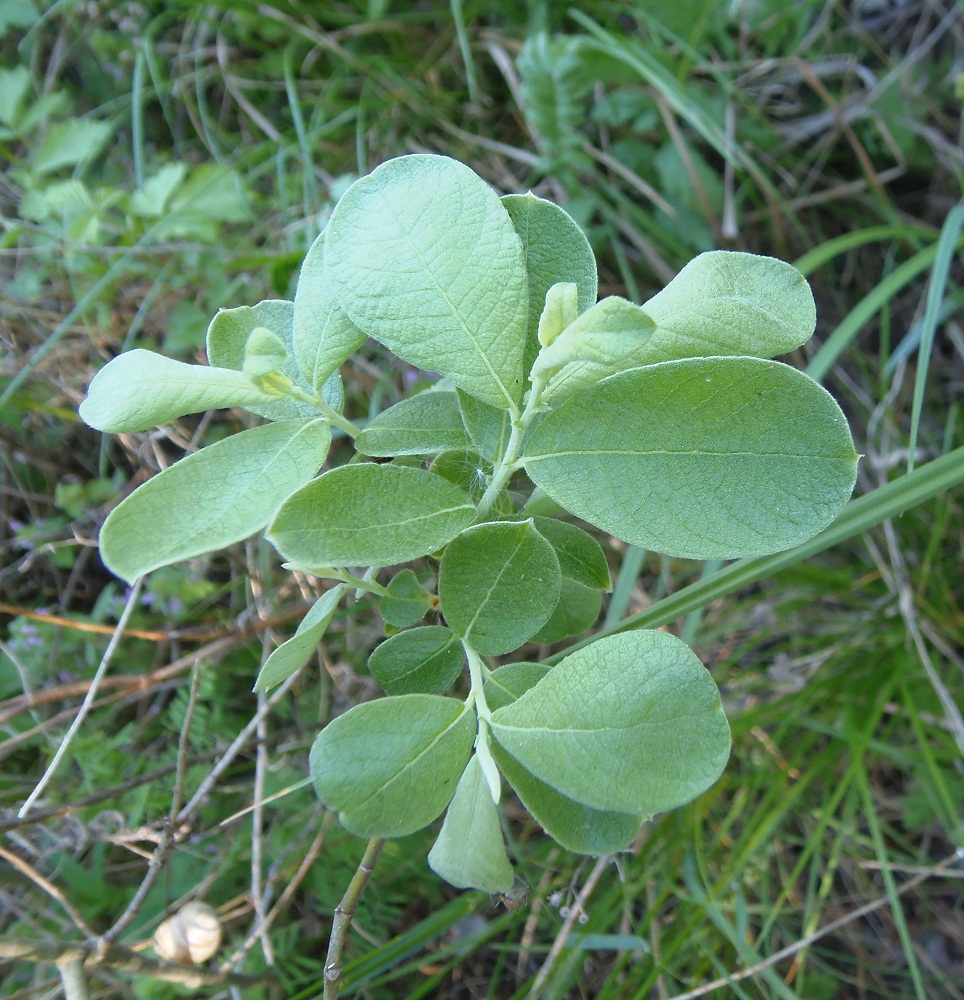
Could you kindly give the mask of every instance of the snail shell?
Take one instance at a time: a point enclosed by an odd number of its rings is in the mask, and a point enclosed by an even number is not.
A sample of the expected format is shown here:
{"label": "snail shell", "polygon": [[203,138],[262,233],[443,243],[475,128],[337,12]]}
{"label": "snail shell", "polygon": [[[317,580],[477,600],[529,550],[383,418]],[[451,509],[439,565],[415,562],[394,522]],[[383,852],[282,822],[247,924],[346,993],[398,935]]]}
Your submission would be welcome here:
{"label": "snail shell", "polygon": [[214,909],[205,903],[189,902],[176,913],[162,922],[155,933],[153,942],[156,953],[162,958],[174,961],[184,965],[195,965],[205,962],[215,954],[220,946],[222,935],[220,921]]}

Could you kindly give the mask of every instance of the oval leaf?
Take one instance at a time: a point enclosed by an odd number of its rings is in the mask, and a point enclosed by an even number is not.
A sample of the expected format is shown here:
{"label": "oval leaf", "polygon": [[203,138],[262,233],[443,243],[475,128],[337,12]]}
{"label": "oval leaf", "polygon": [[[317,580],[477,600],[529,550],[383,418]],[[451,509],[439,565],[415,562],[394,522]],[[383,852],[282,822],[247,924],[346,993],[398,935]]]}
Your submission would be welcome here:
{"label": "oval leaf", "polygon": [[456,394],[450,391],[428,390],[401,401],[381,413],[368,423],[355,440],[356,450],[365,456],[390,457],[401,455],[428,455],[450,450],[466,449],[469,443],[463,424]]}
{"label": "oval leaf", "polygon": [[538,329],[549,288],[558,283],[576,283],[578,311],[583,312],[595,304],[598,291],[598,280],[595,256],[584,232],[565,210],[530,193],[503,196],[502,202],[521,241],[528,284],[527,332],[524,365],[525,374],[529,372],[539,350]]}
{"label": "oval leaf", "polygon": [[473,756],[463,774],[450,804],[439,836],[428,856],[428,864],[438,875],[457,888],[472,888],[493,894],[509,892],[514,882],[514,873],[506,851],[497,810],[477,756]]}
{"label": "oval leaf", "polygon": [[449,629],[439,626],[426,626],[405,631],[387,639],[374,650],[369,659],[369,670],[389,696],[415,693],[442,694],[452,685],[461,672],[466,657],[460,641]]}
{"label": "oval leaf", "polygon": [[602,596],[600,590],[587,587],[563,576],[561,585],[560,598],[548,621],[539,631],[532,636],[532,641],[539,643],[554,643],[568,637],[578,635],[588,630],[595,622],[601,610]]}
{"label": "oval leaf", "polygon": [[248,375],[224,368],[185,364],[144,349],[136,349],[117,356],[98,372],[89,386],[88,395],[79,408],[79,415],[91,427],[110,434],[142,431],[185,415],[210,409],[242,406],[254,412],[276,401],[275,397],[259,389]]}
{"label": "oval leaf", "polygon": [[590,534],[575,525],[553,518],[537,516],[532,519],[535,527],[552,545],[558,558],[563,577],[591,588],[609,591],[611,584],[609,568],[601,546]]}
{"label": "oval leaf", "polygon": [[477,511],[465,493],[444,480],[424,470],[393,465],[362,464],[345,466],[329,471],[291,496],[279,511],[269,531],[269,538],[287,560],[306,566],[386,566],[408,561],[444,546],[474,519]]}
{"label": "oval leaf", "polygon": [[804,276],[792,265],[776,258],[731,251],[712,251],[701,254],[687,264],[667,286],[642,307],[658,327],[640,364],[649,364],[672,359],[713,355],[749,355],[768,358],[784,354],[806,342],[815,330],[816,310],[812,293]]}
{"label": "oval leaf", "polygon": [[355,325],[403,359],[425,370],[441,372],[467,392],[494,405],[509,409],[519,401],[523,387],[522,357],[526,333],[527,291],[520,241],[507,214],[493,191],[471,169],[447,157],[419,154],[392,159],[352,185],[339,202],[326,229],[325,265],[343,308]]}
{"label": "oval leaf", "polygon": [[310,753],[310,773],[318,796],[327,808],[338,811],[341,823],[351,832],[364,837],[398,837],[413,833],[434,820],[448,804],[469,758],[476,729],[475,715],[462,703],[450,698],[417,694],[386,698],[356,706],[329,724],[315,740]]}
{"label": "oval leaf", "polygon": [[526,447],[525,464],[530,477],[564,508],[627,542],[674,556],[701,559],[724,559],[768,554],[795,546],[824,529],[845,505],[855,483],[857,458],[846,419],[830,395],[806,375],[779,363],[752,358],[706,358],[668,362],[621,373],[577,394],[542,420]]}
{"label": "oval leaf", "polygon": [[331,588],[316,601],[298,627],[295,634],[272,652],[259,672],[253,691],[266,690],[282,682],[306,664],[314,652],[348,587],[342,583]]}
{"label": "oval leaf", "polygon": [[561,578],[558,560],[552,547],[536,530],[530,522],[495,522],[478,525],[463,532],[447,546],[440,563],[438,591],[442,609],[449,627],[479,652],[491,655],[507,653],[519,647],[548,620],[559,598]]}
{"label": "oval leaf", "polygon": [[143,484],[110,513],[100,533],[101,558],[112,572],[129,581],[156,568],[220,549],[245,538],[264,527],[283,500],[314,476],[326,457],[330,441],[330,427],[322,420],[279,422],[248,429],[187,456]]}
{"label": "oval leaf", "polygon": [[730,737],[718,690],[709,674],[687,645],[666,632],[642,631],[604,637],[560,661],[545,678],[511,704],[492,713],[491,728],[494,739],[528,771],[566,797],[593,809],[649,816],[679,806],[709,788],[721,774],[729,755]]}

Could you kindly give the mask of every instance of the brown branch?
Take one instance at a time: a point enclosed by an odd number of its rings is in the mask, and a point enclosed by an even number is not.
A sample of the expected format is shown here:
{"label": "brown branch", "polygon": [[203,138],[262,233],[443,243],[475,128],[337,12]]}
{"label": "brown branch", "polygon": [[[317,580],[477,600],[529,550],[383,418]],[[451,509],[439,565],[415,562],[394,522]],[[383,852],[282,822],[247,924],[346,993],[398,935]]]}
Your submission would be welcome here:
{"label": "brown branch", "polygon": [[58,964],[76,957],[82,957],[84,968],[88,970],[103,966],[116,970],[171,982],[178,982],[195,989],[202,986],[231,985],[241,987],[272,986],[277,982],[270,976],[252,977],[220,970],[184,966],[174,962],[146,957],[119,945],[65,943],[52,941],[17,939],[0,940],[0,958],[53,963]]}

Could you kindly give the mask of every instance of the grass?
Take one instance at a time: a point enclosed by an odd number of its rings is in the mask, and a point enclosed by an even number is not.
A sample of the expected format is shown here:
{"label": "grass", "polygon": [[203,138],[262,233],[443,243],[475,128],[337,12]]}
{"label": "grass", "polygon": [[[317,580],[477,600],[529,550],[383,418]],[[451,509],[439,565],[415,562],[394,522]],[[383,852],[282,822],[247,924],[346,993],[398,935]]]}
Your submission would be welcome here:
{"label": "grass", "polygon": [[[585,227],[600,259],[601,292],[647,298],[698,251],[716,245],[795,258],[815,286],[820,320],[815,345],[792,360],[828,385],[850,417],[863,457],[857,500],[834,527],[804,550],[714,569],[608,545],[617,581],[603,628],[666,626],[684,633],[721,683],[735,742],[725,777],[698,801],[648,825],[631,852],[598,863],[560,851],[509,800],[506,832],[529,897],[518,905],[444,887],[425,866],[431,831],[386,844],[348,939],[344,994],[368,997],[636,997],[955,998],[964,995],[964,938],[960,926],[964,734],[961,588],[962,496],[961,184],[959,72],[964,26],[955,3],[732,5],[701,0],[640,5],[600,1],[569,11],[552,4],[348,2],[305,10],[279,5],[166,5],[101,4],[83,15],[64,3],[5,31],[0,66],[29,69],[31,87],[16,119],[8,95],[0,110],[3,299],[0,303],[1,562],[0,732],[0,938],[78,941],[77,918],[103,933],[142,887],[143,901],[118,940],[139,949],[180,899],[203,894],[226,922],[222,960],[252,978],[270,971],[290,997],[319,997],[329,920],[364,850],[323,813],[304,783],[306,749],[326,718],[375,693],[363,661],[382,629],[360,603],[330,630],[316,666],[270,704],[248,692],[261,660],[294,627],[315,593],[312,581],[282,574],[261,542],[152,575],[70,751],[24,820],[16,818],[76,716],[129,595],[100,567],[93,541],[105,513],[132,485],[237,419],[224,413],[102,442],[74,417],[87,380],[107,356],[140,344],[195,358],[215,309],[289,294],[301,257],[346,181],[393,154],[424,149],[460,157],[503,191],[533,190],[563,202]],[[90,975],[94,996],[269,995],[257,984],[190,987],[102,967]],[[391,360],[374,350],[344,371],[357,413],[401,390]],[[11,998],[51,995],[57,969],[21,958],[0,967],[0,991]],[[58,170],[38,170],[37,150],[57,125],[75,130],[77,156]],[[78,122],[110,122],[112,140],[100,147]]]}

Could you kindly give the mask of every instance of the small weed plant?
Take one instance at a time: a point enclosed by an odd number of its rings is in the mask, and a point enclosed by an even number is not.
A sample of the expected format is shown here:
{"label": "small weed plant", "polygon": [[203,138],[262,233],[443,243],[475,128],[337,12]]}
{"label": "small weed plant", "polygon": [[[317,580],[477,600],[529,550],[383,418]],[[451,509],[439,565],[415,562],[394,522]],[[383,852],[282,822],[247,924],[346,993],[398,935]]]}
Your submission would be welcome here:
{"label": "small weed plant", "polygon": [[[387,634],[368,663],[386,696],[353,707],[323,728],[309,756],[316,794],[353,834],[372,839],[405,836],[446,815],[428,862],[454,886],[505,893],[515,882],[498,810],[506,783],[548,834],[566,849],[600,856],[629,846],[647,819],[693,799],[715,782],[729,759],[730,736],[716,684],[686,644],[664,631],[626,631],[587,642],[611,579],[605,553],[583,524],[648,550],[698,561],[743,558],[789,549],[825,529],[846,503],[855,482],[857,457],[846,419],[832,397],[810,377],[773,359],[802,345],[815,329],[815,304],[804,277],[783,261],[736,252],[704,252],[642,307],[615,296],[597,301],[597,268],[589,242],[564,210],[531,194],[499,196],[468,167],[440,155],[410,155],[388,161],[349,187],[304,261],[294,299],[220,310],[207,331],[208,366],[189,365],[142,349],[119,355],[96,376],[80,412],[85,422],[105,432],[138,432],[188,413],[241,406],[266,421],[191,453],[139,487],[109,514],[99,540],[105,565],[126,581],[264,531],[288,567],[331,582],[292,636],[269,656],[255,682],[261,691],[277,685],[307,663],[342,600],[354,590],[376,598]],[[360,424],[346,411],[339,367],[370,338],[438,380]],[[529,642],[554,644],[573,637],[580,646],[553,665],[527,661],[519,651]],[[352,460],[321,473],[334,434],[353,440]]]}

